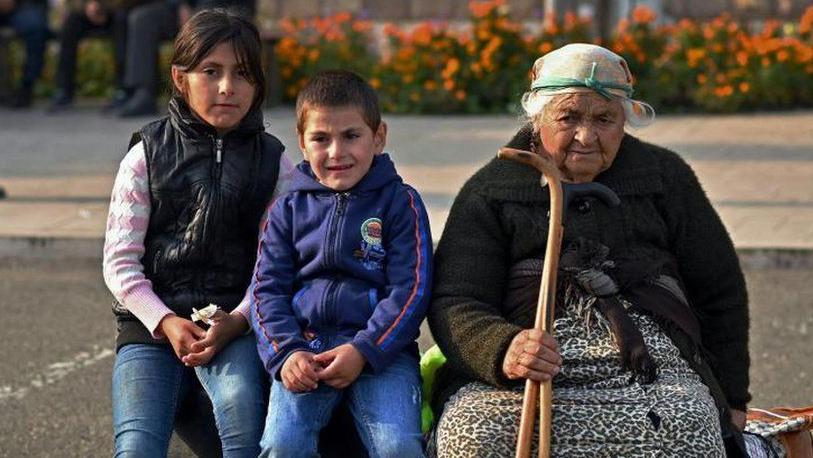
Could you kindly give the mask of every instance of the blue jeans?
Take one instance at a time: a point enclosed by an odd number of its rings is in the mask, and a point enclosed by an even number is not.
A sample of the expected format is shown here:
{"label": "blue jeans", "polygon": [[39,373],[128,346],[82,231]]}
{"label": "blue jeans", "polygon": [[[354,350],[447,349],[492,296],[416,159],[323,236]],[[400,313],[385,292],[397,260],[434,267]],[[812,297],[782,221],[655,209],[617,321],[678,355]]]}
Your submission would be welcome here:
{"label": "blue jeans", "polygon": [[256,457],[260,451],[259,446],[266,410],[265,395],[268,377],[259,359],[253,334],[236,339],[216,355],[208,365],[191,369],[184,366],[170,347],[146,344],[132,344],[122,347],[117,354],[113,372],[113,418],[116,457],[165,457],[179,406],[194,385],[196,376],[211,399],[224,457]]}
{"label": "blue jeans", "polygon": [[26,51],[26,58],[22,75],[23,84],[30,85],[39,77],[42,71],[47,40],[49,35],[46,12],[45,8],[40,5],[21,5],[9,15],[0,15],[0,25],[10,25],[24,43]]}
{"label": "blue jeans", "polygon": [[281,382],[274,381],[271,388],[270,406],[261,445],[263,457],[318,457],[318,435],[328,422],[334,410],[343,399],[347,402],[362,441],[371,458],[387,457],[411,458],[424,456],[420,423],[421,389],[417,360],[402,352],[384,372],[377,374],[363,372],[355,382],[343,390],[338,390],[323,384],[313,391],[302,393],[294,393],[286,389]]}

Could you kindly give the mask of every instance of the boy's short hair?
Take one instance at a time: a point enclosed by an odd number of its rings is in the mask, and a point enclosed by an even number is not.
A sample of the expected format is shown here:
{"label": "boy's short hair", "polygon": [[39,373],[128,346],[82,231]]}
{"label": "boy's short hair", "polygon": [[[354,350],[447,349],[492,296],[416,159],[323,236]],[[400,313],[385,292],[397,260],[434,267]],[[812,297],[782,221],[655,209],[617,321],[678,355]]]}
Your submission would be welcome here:
{"label": "boy's short hair", "polygon": [[321,72],[312,77],[298,95],[296,103],[297,129],[300,134],[304,132],[307,110],[312,107],[322,107],[335,108],[349,106],[358,108],[365,122],[373,132],[377,131],[381,122],[381,117],[378,97],[374,89],[361,77],[355,73],[343,70],[331,70]]}

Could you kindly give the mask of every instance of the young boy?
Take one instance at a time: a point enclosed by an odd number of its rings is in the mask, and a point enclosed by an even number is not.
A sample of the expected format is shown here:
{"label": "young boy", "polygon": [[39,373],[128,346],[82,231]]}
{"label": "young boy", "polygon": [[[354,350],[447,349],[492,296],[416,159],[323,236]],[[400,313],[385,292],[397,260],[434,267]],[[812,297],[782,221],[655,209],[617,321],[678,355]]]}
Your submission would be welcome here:
{"label": "young boy", "polygon": [[388,127],[381,120],[376,93],[362,78],[350,72],[334,71],[317,74],[298,96],[296,109],[298,138],[305,160],[297,166],[288,193],[272,205],[260,247],[251,289],[252,299],[251,314],[261,359],[273,379],[261,456],[316,456],[318,435],[340,402],[347,402],[362,440],[371,457],[423,457],[420,427],[420,384],[416,338],[427,307],[432,275],[432,248],[427,215],[417,192],[403,183],[387,153],[382,155]]}

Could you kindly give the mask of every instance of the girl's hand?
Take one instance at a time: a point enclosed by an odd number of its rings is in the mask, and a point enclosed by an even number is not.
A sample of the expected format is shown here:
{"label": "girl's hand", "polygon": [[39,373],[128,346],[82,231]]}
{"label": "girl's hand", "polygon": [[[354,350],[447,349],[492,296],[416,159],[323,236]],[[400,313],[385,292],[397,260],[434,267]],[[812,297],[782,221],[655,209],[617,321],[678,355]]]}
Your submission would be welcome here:
{"label": "girl's hand", "polygon": [[551,380],[561,369],[562,359],[559,353],[559,346],[555,339],[548,333],[535,329],[526,329],[517,334],[512,341],[504,358],[502,369],[504,375],[510,380],[525,378],[540,382]]}
{"label": "girl's hand", "polygon": [[351,344],[343,344],[333,349],[315,356],[314,361],[318,364],[325,367],[319,373],[319,380],[323,381],[330,386],[337,389],[341,389],[346,387],[355,381],[363,369],[366,361],[361,353]]}
{"label": "girl's hand", "polygon": [[160,330],[167,338],[171,344],[176,355],[182,362],[184,357],[192,352],[192,345],[202,338],[206,336],[206,331],[196,325],[190,320],[173,315],[166,315],[160,322],[158,326]]}
{"label": "girl's hand", "polygon": [[229,314],[219,309],[210,319],[214,322],[205,333],[204,338],[192,344],[190,348],[190,352],[182,358],[182,362],[186,365],[192,367],[208,364],[212,358],[233,339],[243,334],[248,328],[248,324],[244,316],[238,313]]}
{"label": "girl's hand", "polygon": [[310,391],[318,388],[318,377],[317,372],[318,366],[314,360],[314,354],[306,351],[296,351],[286,359],[280,371],[280,376],[285,387],[290,391],[297,393]]}

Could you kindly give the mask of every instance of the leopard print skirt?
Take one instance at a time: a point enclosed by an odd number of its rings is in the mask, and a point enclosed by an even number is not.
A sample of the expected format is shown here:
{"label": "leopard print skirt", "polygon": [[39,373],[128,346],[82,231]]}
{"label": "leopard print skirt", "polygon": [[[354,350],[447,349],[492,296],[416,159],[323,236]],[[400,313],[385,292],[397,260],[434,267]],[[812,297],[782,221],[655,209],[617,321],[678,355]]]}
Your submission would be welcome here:
{"label": "leopard print skirt", "polygon": [[[556,457],[725,457],[717,410],[708,389],[680,355],[679,351],[650,316],[629,311],[658,366],[658,376],[653,384],[643,385],[631,380],[631,374],[620,367],[618,351],[608,327],[597,312],[582,313],[570,308],[553,323],[563,359],[562,371],[554,378],[551,453]],[[441,457],[509,457],[514,455],[523,395],[522,388],[506,390],[479,383],[472,383],[463,387],[449,399],[430,439],[429,455]],[[532,457],[537,454],[535,443]]]}

